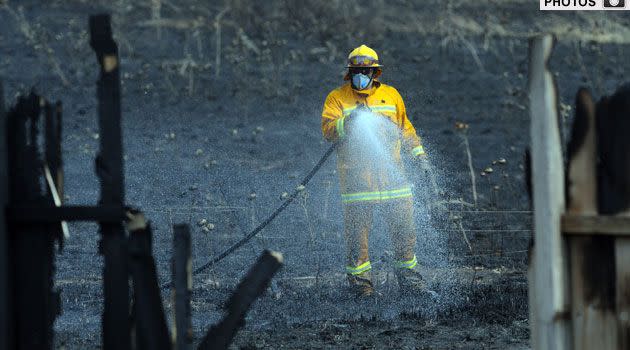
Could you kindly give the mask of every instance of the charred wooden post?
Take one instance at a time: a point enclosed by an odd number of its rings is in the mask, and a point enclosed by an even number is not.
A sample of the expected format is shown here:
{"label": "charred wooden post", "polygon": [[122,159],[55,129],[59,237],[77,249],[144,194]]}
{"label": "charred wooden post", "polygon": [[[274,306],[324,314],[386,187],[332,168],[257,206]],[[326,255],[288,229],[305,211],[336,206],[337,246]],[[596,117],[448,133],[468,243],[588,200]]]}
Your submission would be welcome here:
{"label": "charred wooden post", "polygon": [[183,224],[173,226],[174,232],[172,270],[172,299],[174,307],[172,337],[173,335],[173,348],[179,350],[187,350],[191,348],[193,336],[192,332],[191,311],[190,303],[192,282],[191,233],[188,225]]}
{"label": "charred wooden post", "polygon": [[151,227],[141,212],[129,211],[128,216],[127,229],[130,235],[129,239],[130,267],[134,290],[134,297],[133,308],[136,349],[170,349],[170,342],[159,289],[155,262],[152,255],[152,232]]}
{"label": "charred wooden post", "polygon": [[244,318],[251,305],[267,288],[274,274],[279,270],[283,263],[283,259],[280,253],[268,251],[266,249],[239,284],[225,306],[227,314],[220,323],[212,327],[205,336],[197,349],[227,349],[238,329],[244,325]]}
{"label": "charred wooden post", "polygon": [[[600,214],[625,217],[630,216],[630,142],[627,136],[630,131],[630,83],[626,83],[611,96],[602,98],[596,106],[597,124],[597,155],[599,160],[598,175],[598,209]],[[602,261],[611,267],[606,276],[612,281],[616,281],[609,290],[600,285],[596,295],[608,298],[604,304],[610,306],[609,311],[613,310],[616,321],[616,349],[630,349],[630,237],[619,234],[607,240],[602,238],[598,239],[609,250],[607,260]],[[599,337],[609,334],[600,334]],[[610,258],[614,256],[614,261]]]}
{"label": "charred wooden post", "polygon": [[62,130],[61,125],[61,115],[62,107],[61,102],[57,102],[54,107],[50,104],[47,101],[44,108],[45,112],[45,163],[47,164],[56,185],[56,191],[63,199],[63,175],[61,151],[61,134]]}
{"label": "charred wooden post", "polygon": [[13,314],[12,308],[11,289],[13,285],[10,281],[9,272],[9,255],[7,223],[8,224],[4,209],[8,204],[8,196],[9,192],[8,179],[8,136],[7,121],[4,103],[4,94],[2,81],[0,79],[0,349],[8,349],[13,347],[11,326],[12,327],[11,315]]}
{"label": "charred wooden post", "polygon": [[[57,294],[52,291],[54,268],[54,236],[49,225],[35,222],[10,222],[8,226],[9,254],[12,275],[10,285],[13,285],[13,334],[15,338],[12,345],[18,348],[47,349],[53,346],[53,322],[59,308]],[[33,92],[26,98],[20,97],[16,105],[8,114],[9,182],[9,203],[18,205],[26,203],[43,206],[48,201],[40,189],[41,167],[42,163],[38,145],[40,110],[45,102]]]}
{"label": "charred wooden post", "polygon": [[[62,206],[63,196],[63,173],[61,151],[61,103],[57,102],[55,107],[46,101],[44,106],[45,120],[45,130],[44,134],[45,138],[44,167],[43,165],[44,176],[48,187],[48,195],[51,205],[58,207]],[[60,227],[51,227],[51,233],[55,233],[60,243],[60,249],[62,248],[64,239],[69,237],[67,221],[62,221]]]}
{"label": "charred wooden post", "polygon": [[[615,284],[614,263],[614,246],[612,237],[586,235],[567,237],[570,249],[571,311],[573,339],[573,348],[578,350],[585,349],[616,349],[616,321],[614,311],[614,288]],[[596,165],[597,167],[597,148],[595,103],[587,89],[581,89],[577,93],[575,107],[576,113],[568,149],[569,164],[566,184],[567,194],[567,214],[577,216],[594,216],[598,214],[597,204],[598,198]]]}
{"label": "charred wooden post", "polygon": [[530,40],[529,65],[529,89],[531,128],[531,147],[534,218],[535,232],[529,268],[530,325],[531,331],[532,347],[536,349],[570,349],[569,296],[567,287],[568,273],[566,248],[561,235],[560,224],[565,205],[564,197],[564,173],[558,122],[557,94],[553,77],[546,67],[553,48],[554,40],[552,36],[547,35]]}
{"label": "charred wooden post", "polygon": [[[100,77],[97,84],[100,142],[100,149],[96,161],[96,171],[101,183],[100,205],[124,207],[124,189],[121,120],[120,89],[119,59],[117,46],[113,39],[109,15],[90,16],[90,44],[96,54],[100,67]],[[105,349],[130,349],[129,299],[127,240],[122,223],[108,223],[100,222],[102,238],[100,243],[105,262],[103,283],[104,283],[103,344]]]}
{"label": "charred wooden post", "polygon": [[626,137],[630,127],[630,84],[625,84],[611,97],[604,97],[595,105],[590,93],[584,89],[579,90],[576,101],[576,119],[569,148],[569,173],[567,184],[570,191],[568,213],[563,219],[563,230],[571,245],[571,274],[573,293],[572,303],[573,339],[575,349],[626,349],[630,347],[630,240],[630,143]]}

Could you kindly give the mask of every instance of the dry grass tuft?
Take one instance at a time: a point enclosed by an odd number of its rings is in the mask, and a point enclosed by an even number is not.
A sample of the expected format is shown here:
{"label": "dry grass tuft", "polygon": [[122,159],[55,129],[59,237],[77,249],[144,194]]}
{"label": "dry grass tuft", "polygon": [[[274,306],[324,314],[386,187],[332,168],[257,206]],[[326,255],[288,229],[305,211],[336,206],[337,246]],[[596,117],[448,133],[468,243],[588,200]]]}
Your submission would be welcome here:
{"label": "dry grass tuft", "polygon": [[6,5],[2,8],[7,11],[13,18],[16,22],[21,32],[36,52],[46,58],[51,66],[54,72],[59,78],[65,87],[69,87],[70,83],[57,60],[53,49],[47,44],[48,40],[45,36],[45,32],[39,28],[33,27],[25,17],[23,8],[19,7],[16,11],[9,6],[8,1],[5,3],[0,5]]}

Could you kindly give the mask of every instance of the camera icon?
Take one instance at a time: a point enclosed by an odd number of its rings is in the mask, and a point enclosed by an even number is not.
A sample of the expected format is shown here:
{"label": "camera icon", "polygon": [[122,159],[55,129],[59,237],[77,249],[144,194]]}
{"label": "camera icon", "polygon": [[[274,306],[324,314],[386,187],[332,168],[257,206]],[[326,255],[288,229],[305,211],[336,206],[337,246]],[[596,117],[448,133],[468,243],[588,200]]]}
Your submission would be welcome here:
{"label": "camera icon", "polygon": [[624,8],[625,6],[625,0],[604,0],[603,2],[603,6],[606,8]]}

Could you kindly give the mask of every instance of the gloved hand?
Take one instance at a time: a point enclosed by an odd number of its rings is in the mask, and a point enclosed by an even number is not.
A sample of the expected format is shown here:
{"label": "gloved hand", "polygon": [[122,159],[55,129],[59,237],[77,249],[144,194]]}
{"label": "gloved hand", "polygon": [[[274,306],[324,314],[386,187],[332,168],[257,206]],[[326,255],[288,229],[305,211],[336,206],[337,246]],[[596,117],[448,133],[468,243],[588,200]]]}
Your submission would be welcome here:
{"label": "gloved hand", "polygon": [[355,110],[352,112],[356,114],[361,113],[371,113],[372,111],[369,107],[364,104],[359,104]]}
{"label": "gloved hand", "polygon": [[424,155],[420,155],[415,157],[415,161],[418,167],[423,173],[428,174],[431,172],[431,165],[429,161],[428,157],[425,153]]}

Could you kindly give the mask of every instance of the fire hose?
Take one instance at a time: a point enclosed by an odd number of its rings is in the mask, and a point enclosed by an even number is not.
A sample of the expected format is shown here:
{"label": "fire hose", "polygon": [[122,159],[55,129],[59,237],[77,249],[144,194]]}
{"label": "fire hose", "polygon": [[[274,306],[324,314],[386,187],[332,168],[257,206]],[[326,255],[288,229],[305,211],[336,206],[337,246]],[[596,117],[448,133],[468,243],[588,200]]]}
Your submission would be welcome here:
{"label": "fire hose", "polygon": [[[321,168],[325,162],[335,150],[337,147],[338,143],[333,143],[322,156],[315,166],[311,170],[300,183],[291,195],[269,216],[248,234],[218,255],[208,261],[201,266],[195,269],[192,273],[194,275],[198,274],[218,263],[250,240],[260,232],[278,216],[281,212],[285,210],[304,189],[313,177]],[[172,286],[172,281],[162,285],[163,290]]]}

